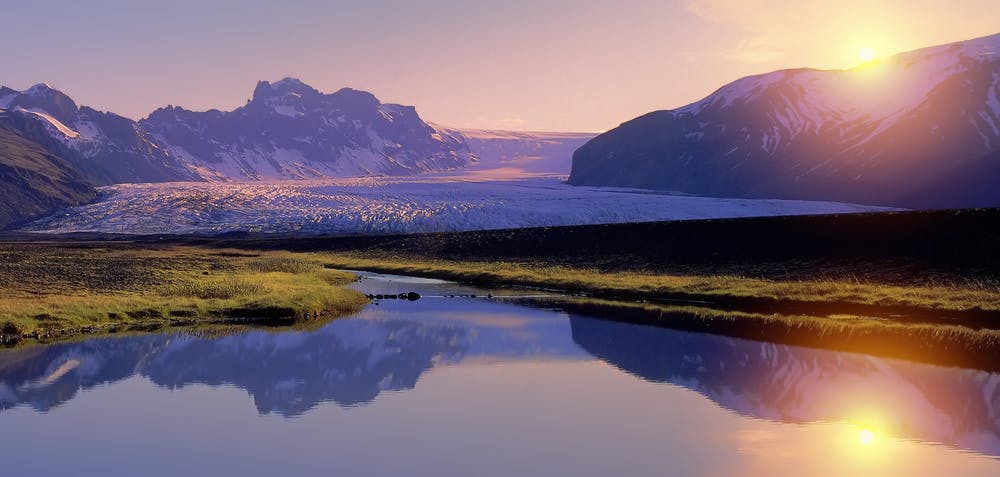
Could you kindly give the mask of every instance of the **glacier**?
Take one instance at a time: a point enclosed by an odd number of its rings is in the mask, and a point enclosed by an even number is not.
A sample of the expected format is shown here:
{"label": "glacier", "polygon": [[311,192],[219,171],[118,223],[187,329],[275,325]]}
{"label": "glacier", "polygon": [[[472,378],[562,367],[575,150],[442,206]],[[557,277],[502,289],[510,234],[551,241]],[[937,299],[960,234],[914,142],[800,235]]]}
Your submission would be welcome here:
{"label": "glacier", "polygon": [[560,175],[489,176],[444,173],[405,177],[364,177],[295,181],[255,182],[190,182],[111,185],[100,189],[101,198],[94,203],[71,208],[28,224],[22,231],[46,233],[200,234],[249,233],[319,235],[417,233],[655,221],[785,215],[801,215],[879,211],[888,208],[829,202],[765,199],[736,199],[700,197],[637,189],[569,186]]}

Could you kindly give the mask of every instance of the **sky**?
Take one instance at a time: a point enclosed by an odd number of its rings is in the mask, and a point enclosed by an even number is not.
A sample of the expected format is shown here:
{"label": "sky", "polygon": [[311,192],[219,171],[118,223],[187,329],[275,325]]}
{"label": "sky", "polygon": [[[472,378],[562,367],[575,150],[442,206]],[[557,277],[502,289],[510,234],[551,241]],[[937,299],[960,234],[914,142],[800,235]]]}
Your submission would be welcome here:
{"label": "sky", "polygon": [[851,0],[829,1],[781,0],[422,0],[198,0],[142,1],[104,0],[0,1],[0,83],[21,90],[41,81],[67,93],[79,103],[138,119],[167,104],[198,110],[230,110],[247,102],[257,81],[296,77],[325,93],[348,87],[370,91],[384,101],[416,106],[423,120],[454,127],[548,131],[604,131],[646,112],[683,106],[742,76],[795,67],[846,68],[859,64],[859,50],[869,47],[881,56],[1000,32],[1000,11],[995,0]]}

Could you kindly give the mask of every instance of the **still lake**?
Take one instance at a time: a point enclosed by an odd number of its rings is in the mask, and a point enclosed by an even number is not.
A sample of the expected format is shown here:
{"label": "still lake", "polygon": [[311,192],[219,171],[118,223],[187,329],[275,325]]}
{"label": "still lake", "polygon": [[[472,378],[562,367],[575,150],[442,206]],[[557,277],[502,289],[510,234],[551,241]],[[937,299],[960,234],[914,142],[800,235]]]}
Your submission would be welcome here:
{"label": "still lake", "polygon": [[195,336],[183,333],[101,338],[0,352],[0,462],[2,475],[316,475],[541,476],[750,475],[839,476],[1000,475],[1000,374],[627,324],[526,305],[520,300],[481,297],[489,291],[441,281],[368,274],[353,287],[372,294],[416,291],[425,297],[417,301],[383,300],[352,317],[336,320],[315,331],[256,330],[227,336]]}

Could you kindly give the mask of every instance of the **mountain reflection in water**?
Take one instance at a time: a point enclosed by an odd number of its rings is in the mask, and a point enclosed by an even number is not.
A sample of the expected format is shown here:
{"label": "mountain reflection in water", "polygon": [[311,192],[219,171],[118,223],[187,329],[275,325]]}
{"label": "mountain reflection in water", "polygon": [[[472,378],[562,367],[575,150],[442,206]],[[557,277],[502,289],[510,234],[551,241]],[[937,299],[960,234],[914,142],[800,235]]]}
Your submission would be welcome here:
{"label": "mountain reflection in water", "polygon": [[751,417],[791,423],[805,423],[819,421],[847,421],[863,426],[877,426],[881,431],[903,437],[951,444],[991,455],[1000,455],[1000,375],[982,371],[942,367],[862,355],[737,339],[644,326],[631,326],[592,318],[570,317],[573,339],[592,355],[642,379],[682,386],[698,392],[723,407]]}
{"label": "mountain reflection in water", "polygon": [[[989,455],[1000,456],[1000,375],[974,370],[941,367],[861,355],[788,346],[614,322],[483,299],[423,299],[417,302],[386,301],[353,317],[335,321],[314,332],[286,331],[252,331],[230,336],[208,338],[177,334],[99,338],[73,343],[32,347],[0,353],[0,409],[28,406],[44,414],[73,399],[83,390],[140,376],[163,388],[179,389],[192,384],[231,385],[247,391],[260,414],[300,417],[324,401],[350,408],[372,402],[383,392],[414,389],[423,374],[438,367],[493,363],[575,361],[599,359],[648,382],[665,383],[694,390],[720,406],[746,416],[789,423],[844,422],[877,427],[882,434],[949,444]],[[427,295],[470,291],[453,284],[406,282],[406,287]],[[357,286],[376,293],[388,290],[379,276]]]}

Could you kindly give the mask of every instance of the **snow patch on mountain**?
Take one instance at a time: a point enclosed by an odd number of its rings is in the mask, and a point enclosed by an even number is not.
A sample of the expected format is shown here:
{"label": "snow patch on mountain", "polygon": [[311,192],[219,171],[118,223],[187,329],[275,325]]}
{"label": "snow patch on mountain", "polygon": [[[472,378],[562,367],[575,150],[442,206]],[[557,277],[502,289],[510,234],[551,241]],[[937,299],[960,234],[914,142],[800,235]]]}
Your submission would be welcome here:
{"label": "snow patch on mountain", "polygon": [[[885,121],[894,119],[920,106],[923,99],[940,84],[964,69],[966,60],[982,62],[1000,58],[1000,34],[963,42],[915,50],[845,70],[829,71],[804,68],[784,70],[742,78],[726,85],[701,101],[676,109],[677,113],[698,114],[707,110],[728,107],[734,104],[751,102],[768,92],[772,87],[779,86],[792,92],[808,94],[785,95],[788,116],[778,114],[774,119],[784,127],[814,130],[829,120],[853,121],[861,119]],[[915,76],[922,78],[921,82],[906,82],[906,78]],[[905,83],[908,87],[898,87]]]}
{"label": "snow patch on mountain", "polygon": [[44,111],[36,108],[27,109],[19,107],[15,107],[14,111],[28,113],[32,114],[42,119],[64,136],[68,138],[75,139],[80,137],[80,133],[67,126],[60,121]]}
{"label": "snow patch on mountain", "polygon": [[272,105],[272,107],[276,113],[285,116],[292,117],[294,118],[303,114],[296,110],[294,106],[288,105],[278,104]]}

